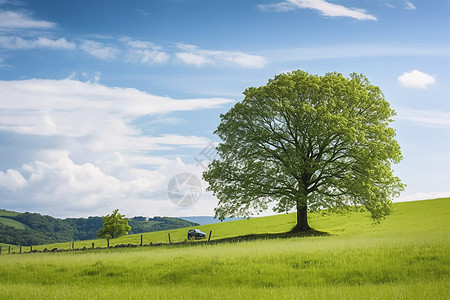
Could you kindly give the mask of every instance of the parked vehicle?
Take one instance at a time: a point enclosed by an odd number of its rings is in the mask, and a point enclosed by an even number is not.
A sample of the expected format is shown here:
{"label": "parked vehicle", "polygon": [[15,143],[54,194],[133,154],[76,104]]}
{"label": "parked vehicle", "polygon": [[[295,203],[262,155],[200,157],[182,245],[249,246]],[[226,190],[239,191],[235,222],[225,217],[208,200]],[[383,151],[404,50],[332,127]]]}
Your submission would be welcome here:
{"label": "parked vehicle", "polygon": [[192,229],[188,231],[188,236],[187,236],[189,240],[193,239],[197,239],[206,238],[206,233],[203,232],[198,229]]}

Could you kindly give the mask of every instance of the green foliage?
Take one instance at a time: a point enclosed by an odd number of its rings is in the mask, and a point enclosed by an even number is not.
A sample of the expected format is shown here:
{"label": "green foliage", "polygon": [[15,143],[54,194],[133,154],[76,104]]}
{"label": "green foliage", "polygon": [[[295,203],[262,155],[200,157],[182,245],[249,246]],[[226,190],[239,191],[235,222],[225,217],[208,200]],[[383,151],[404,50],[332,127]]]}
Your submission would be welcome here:
{"label": "green foliage", "polygon": [[131,229],[131,228],[128,224],[129,219],[125,218],[125,215],[120,214],[117,209],[111,214],[103,217],[103,226],[98,232],[97,236],[105,238],[110,239],[116,238],[127,234]]}
{"label": "green foliage", "polygon": [[[320,230],[337,233],[332,236],[266,240],[185,247],[144,247],[132,249],[101,250],[81,252],[47,253],[24,255],[3,255],[0,260],[0,295],[6,299],[44,298],[59,299],[120,299],[139,298],[170,299],[408,299],[447,299],[450,292],[449,282],[450,266],[450,198],[435,200],[394,204],[395,210],[390,218],[376,226],[367,223],[368,213],[353,212],[348,215],[328,216],[324,219],[317,214],[311,215],[313,221],[322,226]],[[263,224],[296,221],[290,214],[218,224],[227,234],[240,228],[244,232],[247,223],[253,224],[251,230],[262,233],[273,227]],[[279,230],[288,229],[285,223]],[[146,235],[156,235],[161,233],[154,232]]]}
{"label": "green foliage", "polygon": [[86,218],[68,218],[63,220],[74,228],[74,236],[72,240],[79,240],[96,239],[98,230],[102,227],[103,221],[102,217],[90,217]]}
{"label": "green foliage", "polygon": [[208,188],[219,198],[219,204],[215,210],[216,216],[222,219],[226,216],[246,216],[254,212],[263,212],[273,203],[275,212],[286,212],[294,208],[298,210],[339,209],[362,205],[369,210],[374,220],[380,220],[391,212],[391,201],[405,186],[394,175],[390,164],[399,162],[402,158],[399,145],[395,139],[395,131],[388,126],[395,114],[379,88],[372,85],[363,75],[351,74],[348,79],[337,73],[329,73],[321,78],[299,70],[277,76],[264,86],[248,88],[244,93],[245,99],[221,116],[221,122],[215,132],[223,141],[217,148],[220,159],[214,160],[202,177],[210,184]]}
{"label": "green foliage", "polygon": [[198,225],[199,224],[195,223],[181,219],[176,218],[164,217],[155,217],[148,220],[150,221],[140,221],[130,220],[128,224],[131,226],[130,234],[135,234],[148,232],[168,230],[178,228],[186,228],[186,227]]}
{"label": "green foliage", "polygon": [[52,243],[60,241],[70,241],[73,237],[73,228],[60,219],[56,219],[49,216],[45,216],[35,213],[30,213],[19,213],[14,216],[7,216],[3,217],[23,225],[23,229],[11,226],[7,223],[0,223],[0,241],[11,244],[28,245],[34,245],[46,243]]}

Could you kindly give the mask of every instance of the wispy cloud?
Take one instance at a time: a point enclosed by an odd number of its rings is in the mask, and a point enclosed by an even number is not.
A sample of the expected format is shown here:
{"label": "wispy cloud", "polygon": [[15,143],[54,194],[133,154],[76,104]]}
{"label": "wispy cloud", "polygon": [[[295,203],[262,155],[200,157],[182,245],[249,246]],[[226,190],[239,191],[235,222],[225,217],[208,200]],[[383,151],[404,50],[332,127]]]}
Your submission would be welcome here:
{"label": "wispy cloud", "polygon": [[399,83],[404,87],[420,89],[426,89],[431,85],[435,84],[436,82],[434,76],[425,73],[418,70],[412,70],[414,71],[404,73],[400,76],[398,78]]}
{"label": "wispy cloud", "polygon": [[396,4],[387,2],[385,5],[386,6],[390,8],[399,8],[409,10],[415,10],[417,9],[415,5],[415,4],[410,1],[406,0],[390,0],[396,2]]}
{"label": "wispy cloud", "polygon": [[14,11],[10,11],[0,10],[0,31],[19,29],[50,29],[56,27],[55,23],[43,20],[36,20],[30,15],[23,12]]}
{"label": "wispy cloud", "polygon": [[142,16],[148,16],[152,15],[148,12],[142,9],[139,8],[135,10]]}
{"label": "wispy cloud", "polygon": [[178,47],[181,51],[175,53],[176,57],[183,62],[187,64],[199,67],[207,65],[218,65],[229,64],[247,68],[261,68],[265,66],[267,62],[265,58],[261,56],[248,54],[238,51],[205,50],[203,50],[196,46],[184,44],[179,44]]}
{"label": "wispy cloud", "polygon": [[420,110],[403,107],[396,108],[397,114],[397,119],[412,122],[418,125],[428,127],[446,129],[450,130],[450,112],[441,111],[425,110]]}
{"label": "wispy cloud", "polygon": [[406,1],[406,9],[409,10],[416,10],[416,6],[411,2],[410,1]]}
{"label": "wispy cloud", "polygon": [[63,50],[74,50],[76,47],[76,43],[68,41],[64,38],[60,38],[55,40],[43,37],[40,37],[36,39],[24,39],[18,36],[0,36],[0,48],[9,49],[9,50],[14,49],[24,49],[43,48],[47,48]]}
{"label": "wispy cloud", "polygon": [[162,64],[170,62],[180,61],[187,65],[192,65],[198,67],[211,66],[236,66],[244,68],[261,68],[265,66],[267,62],[265,57],[249,54],[239,51],[209,50],[203,50],[194,45],[180,44],[169,44],[164,47],[148,41],[138,40],[127,37],[114,38],[110,36],[105,44],[104,38],[80,39],[67,40],[66,38],[52,39],[46,37],[30,38],[25,38],[18,35],[0,35],[0,48],[9,51],[40,48],[77,51],[80,53],[86,53],[91,56],[101,60],[114,61],[120,60],[130,63],[149,65]]}
{"label": "wispy cloud", "polygon": [[116,58],[120,52],[120,50],[114,47],[105,45],[103,43],[91,40],[85,40],[80,44],[80,49],[95,57],[99,59],[107,60],[111,60]]}
{"label": "wispy cloud", "polygon": [[147,64],[160,64],[169,61],[170,55],[164,51],[162,51],[162,47],[147,41],[138,40],[134,40],[126,37],[119,40],[128,46],[125,56],[125,61],[129,62]]}
{"label": "wispy cloud", "polygon": [[[148,65],[162,64],[170,62],[171,60],[199,67],[212,65],[217,66],[236,66],[246,68],[263,68],[266,64],[266,58],[238,51],[208,50],[203,50],[196,46],[183,44],[167,43],[166,48],[148,41],[133,39],[129,37],[107,37],[93,36],[88,39],[73,37],[69,39],[65,37],[54,38],[58,33],[53,30],[57,27],[56,23],[44,20],[37,20],[32,17],[31,13],[27,13],[23,10],[0,10],[0,49],[10,51],[40,48],[63,50],[71,50],[77,53],[84,53],[101,60],[112,61],[119,60],[130,63]],[[38,28],[46,31],[36,32]],[[1,6],[7,2],[0,2]],[[3,60],[8,57],[4,55]],[[1,66],[6,65],[2,62]]]}
{"label": "wispy cloud", "polygon": [[271,11],[282,12],[294,10],[299,9],[312,9],[318,11],[321,15],[329,17],[348,17],[359,20],[378,20],[375,16],[368,14],[365,9],[355,8],[350,8],[340,5],[328,2],[324,0],[287,0],[282,2],[269,4],[265,5],[261,4],[256,7],[264,11]]}

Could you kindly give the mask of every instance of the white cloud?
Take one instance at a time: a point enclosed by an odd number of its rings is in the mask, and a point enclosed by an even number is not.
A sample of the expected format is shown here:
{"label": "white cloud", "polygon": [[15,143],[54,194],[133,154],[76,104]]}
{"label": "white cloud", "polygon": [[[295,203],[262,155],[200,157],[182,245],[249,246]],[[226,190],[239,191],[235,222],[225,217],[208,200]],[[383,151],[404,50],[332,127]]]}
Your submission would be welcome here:
{"label": "white cloud", "polygon": [[208,55],[204,55],[186,52],[178,52],[180,53],[176,53],[176,57],[185,63],[190,65],[194,65],[199,67],[208,64],[213,64],[214,62],[213,60],[208,57]]}
{"label": "white cloud", "polygon": [[344,6],[328,2],[324,0],[289,0],[278,3],[276,3],[265,5],[258,5],[257,7],[262,10],[267,11],[279,11],[277,12],[289,11],[297,9],[311,9],[319,11],[321,15],[332,17],[348,17],[353,18],[359,20],[376,20],[378,19],[374,16],[366,13],[366,10],[357,8],[348,8]]}
{"label": "white cloud", "polygon": [[[175,48],[175,54],[173,48],[165,49],[161,46],[155,44],[148,41],[134,40],[128,37],[123,37],[116,39],[108,36],[109,42],[107,45],[101,41],[93,40],[79,40],[71,41],[64,38],[52,39],[41,37],[34,39],[24,38],[20,36],[4,35],[0,35],[0,48],[12,51],[14,50],[44,48],[60,50],[71,50],[84,52],[98,59],[111,61],[116,60],[122,60],[129,63],[143,64],[150,65],[168,63],[172,57],[189,65],[194,65],[198,67],[209,65],[221,66],[226,65],[233,65],[248,68],[263,68],[266,64],[266,59],[261,56],[247,54],[239,51],[201,50],[197,46],[182,44],[178,44]],[[104,40],[106,37],[97,37]]]}
{"label": "white cloud", "polygon": [[416,6],[411,2],[410,1],[406,1],[406,9],[409,10],[416,10]]}
{"label": "white cloud", "polygon": [[[155,96],[136,89],[110,87],[94,82],[83,82],[73,79],[75,75],[65,80],[48,80],[36,79],[17,81],[0,81],[0,133],[27,139],[27,151],[32,152],[34,157],[23,156],[14,159],[23,166],[0,170],[0,196],[2,207],[21,210],[36,211],[63,217],[70,216],[103,215],[118,207],[126,214],[171,215],[210,214],[216,202],[212,196],[205,194],[209,202],[200,207],[201,212],[195,213],[197,206],[182,210],[169,201],[167,194],[167,184],[171,177],[181,172],[189,172],[201,179],[202,168],[194,164],[187,164],[176,158],[168,151],[183,148],[202,149],[211,144],[207,138],[199,136],[163,133],[155,136],[145,135],[133,120],[147,118],[151,121],[153,117],[157,120],[171,112],[217,108],[233,100],[216,98],[175,100],[171,98]],[[56,143],[48,144],[49,139]]]}
{"label": "white cloud", "polygon": [[263,11],[268,12],[272,11],[277,12],[285,12],[295,10],[296,8],[293,4],[288,1],[283,2],[268,4],[260,4],[256,7]]}
{"label": "white cloud", "polygon": [[27,183],[25,179],[22,175],[22,174],[17,171],[13,169],[8,169],[5,173],[1,171],[0,172],[0,188],[14,191],[22,188],[26,186]]}
{"label": "white cloud", "polygon": [[39,137],[52,136],[64,145],[59,146],[69,150],[71,154],[77,157],[97,158],[108,153],[117,152],[123,153],[129,160],[141,165],[159,165],[167,163],[167,158],[161,157],[151,157],[142,154],[151,151],[174,150],[179,147],[188,148],[202,148],[209,144],[209,140],[203,137],[165,134],[150,136],[143,134],[139,125],[133,124],[134,119],[142,118],[160,120],[160,116],[167,117],[168,113],[176,111],[188,111],[215,108],[234,101],[229,99],[217,98],[176,100],[168,97],[159,97],[131,88],[119,88],[109,87],[93,82],[83,82],[72,79],[52,80],[33,79],[21,81],[0,81],[0,120],[0,130],[20,135],[31,135]]}
{"label": "white cloud", "polygon": [[402,86],[410,88],[425,89],[426,89],[431,85],[436,83],[436,82],[435,78],[431,75],[422,72],[418,70],[414,70],[412,71],[403,73],[400,77],[399,75],[398,80]]}
{"label": "white cloud", "polygon": [[158,64],[165,63],[170,59],[170,55],[163,51],[161,46],[159,46],[147,41],[138,40],[134,40],[128,37],[124,37],[119,39],[123,43],[125,43],[128,47],[126,54],[125,61],[129,62],[147,64]]}
{"label": "white cloud", "polygon": [[193,45],[179,44],[177,47],[183,51],[175,54],[178,59],[187,64],[197,66],[229,64],[235,65],[246,68],[261,68],[265,66],[267,62],[265,58],[261,56],[247,54],[239,51],[231,51],[209,50],[203,50]]}
{"label": "white cloud", "polygon": [[115,169],[108,174],[92,163],[76,164],[69,156],[68,151],[47,151],[42,154],[42,159],[25,164],[20,170],[24,175],[15,170],[22,178],[27,177],[26,183],[21,186],[21,196],[15,199],[17,207],[26,206],[30,207],[38,206],[45,210],[52,210],[58,214],[69,214],[74,211],[95,212],[103,208],[111,210],[116,206],[124,207],[124,202],[128,201],[141,193],[148,196],[157,189],[165,177],[158,176],[150,171],[134,169],[129,166],[122,160],[110,160],[110,168],[113,164]]}
{"label": "white cloud", "polygon": [[150,49],[159,50],[163,47],[154,44],[154,43],[148,41],[136,40],[133,39],[128,37],[123,37],[118,40],[120,41],[128,46],[132,48],[141,49]]}
{"label": "white cloud", "polygon": [[169,60],[170,56],[166,53],[162,51],[143,49],[130,49],[129,51],[128,49],[126,56],[125,61],[129,62],[147,64],[151,64],[149,65],[156,64],[165,63]]}
{"label": "white cloud", "polygon": [[72,50],[76,48],[76,44],[74,42],[70,42],[68,41],[64,38],[60,38],[56,40],[52,40],[47,38],[43,38],[41,37],[37,39],[36,43],[37,47],[46,47],[56,49],[68,50]]}
{"label": "white cloud", "polygon": [[23,29],[50,29],[56,27],[56,24],[52,22],[32,19],[34,18],[22,12],[18,12],[10,11],[0,10],[0,30]]}
{"label": "white cloud", "polygon": [[0,48],[11,49],[25,49],[42,48],[46,48],[62,50],[74,50],[76,47],[76,43],[67,41],[65,38],[60,38],[56,40],[49,39],[44,37],[40,37],[36,39],[32,40],[28,40],[17,36],[0,36]]}
{"label": "white cloud", "polygon": [[116,58],[120,52],[120,50],[114,47],[103,45],[105,44],[95,41],[89,40],[85,40],[80,44],[80,49],[97,58],[105,60],[111,60]]}
{"label": "white cloud", "polygon": [[[35,211],[59,217],[98,215],[103,215],[117,208],[129,216],[144,214],[150,216],[159,215],[174,216],[211,214],[217,202],[210,194],[204,193],[197,206],[185,208],[178,207],[169,200],[167,192],[167,185],[171,178],[180,172],[189,172],[201,180],[201,173],[203,169],[183,163],[179,158],[169,161],[158,169],[153,171],[132,167],[122,155],[117,152],[97,163],[76,163],[69,155],[68,151],[43,151],[40,159],[25,164],[17,170],[9,169],[6,174],[0,171],[0,193],[3,207],[13,207],[17,210],[26,211]],[[202,180],[202,187],[206,188],[206,183]],[[6,190],[3,184],[9,184]]]}
{"label": "white cloud", "polygon": [[168,97],[155,96],[132,88],[125,88],[109,87],[93,82],[82,82],[74,79],[54,80],[32,79],[20,81],[0,81],[0,98],[4,101],[0,102],[0,129],[9,130],[21,133],[33,134],[75,136],[102,135],[109,131],[119,135],[135,135],[140,133],[128,123],[137,117],[181,111],[216,108],[234,100],[218,98],[176,100]]}

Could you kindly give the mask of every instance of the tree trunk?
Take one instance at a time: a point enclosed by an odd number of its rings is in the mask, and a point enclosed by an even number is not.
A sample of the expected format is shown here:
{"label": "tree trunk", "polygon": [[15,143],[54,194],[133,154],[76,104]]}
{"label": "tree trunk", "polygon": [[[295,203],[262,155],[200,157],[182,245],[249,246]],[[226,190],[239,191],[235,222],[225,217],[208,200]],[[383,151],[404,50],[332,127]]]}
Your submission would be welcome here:
{"label": "tree trunk", "polygon": [[297,204],[297,224],[294,228],[294,231],[306,231],[310,229],[312,228],[308,225],[307,216],[307,207],[306,205],[302,206],[301,204]]}

